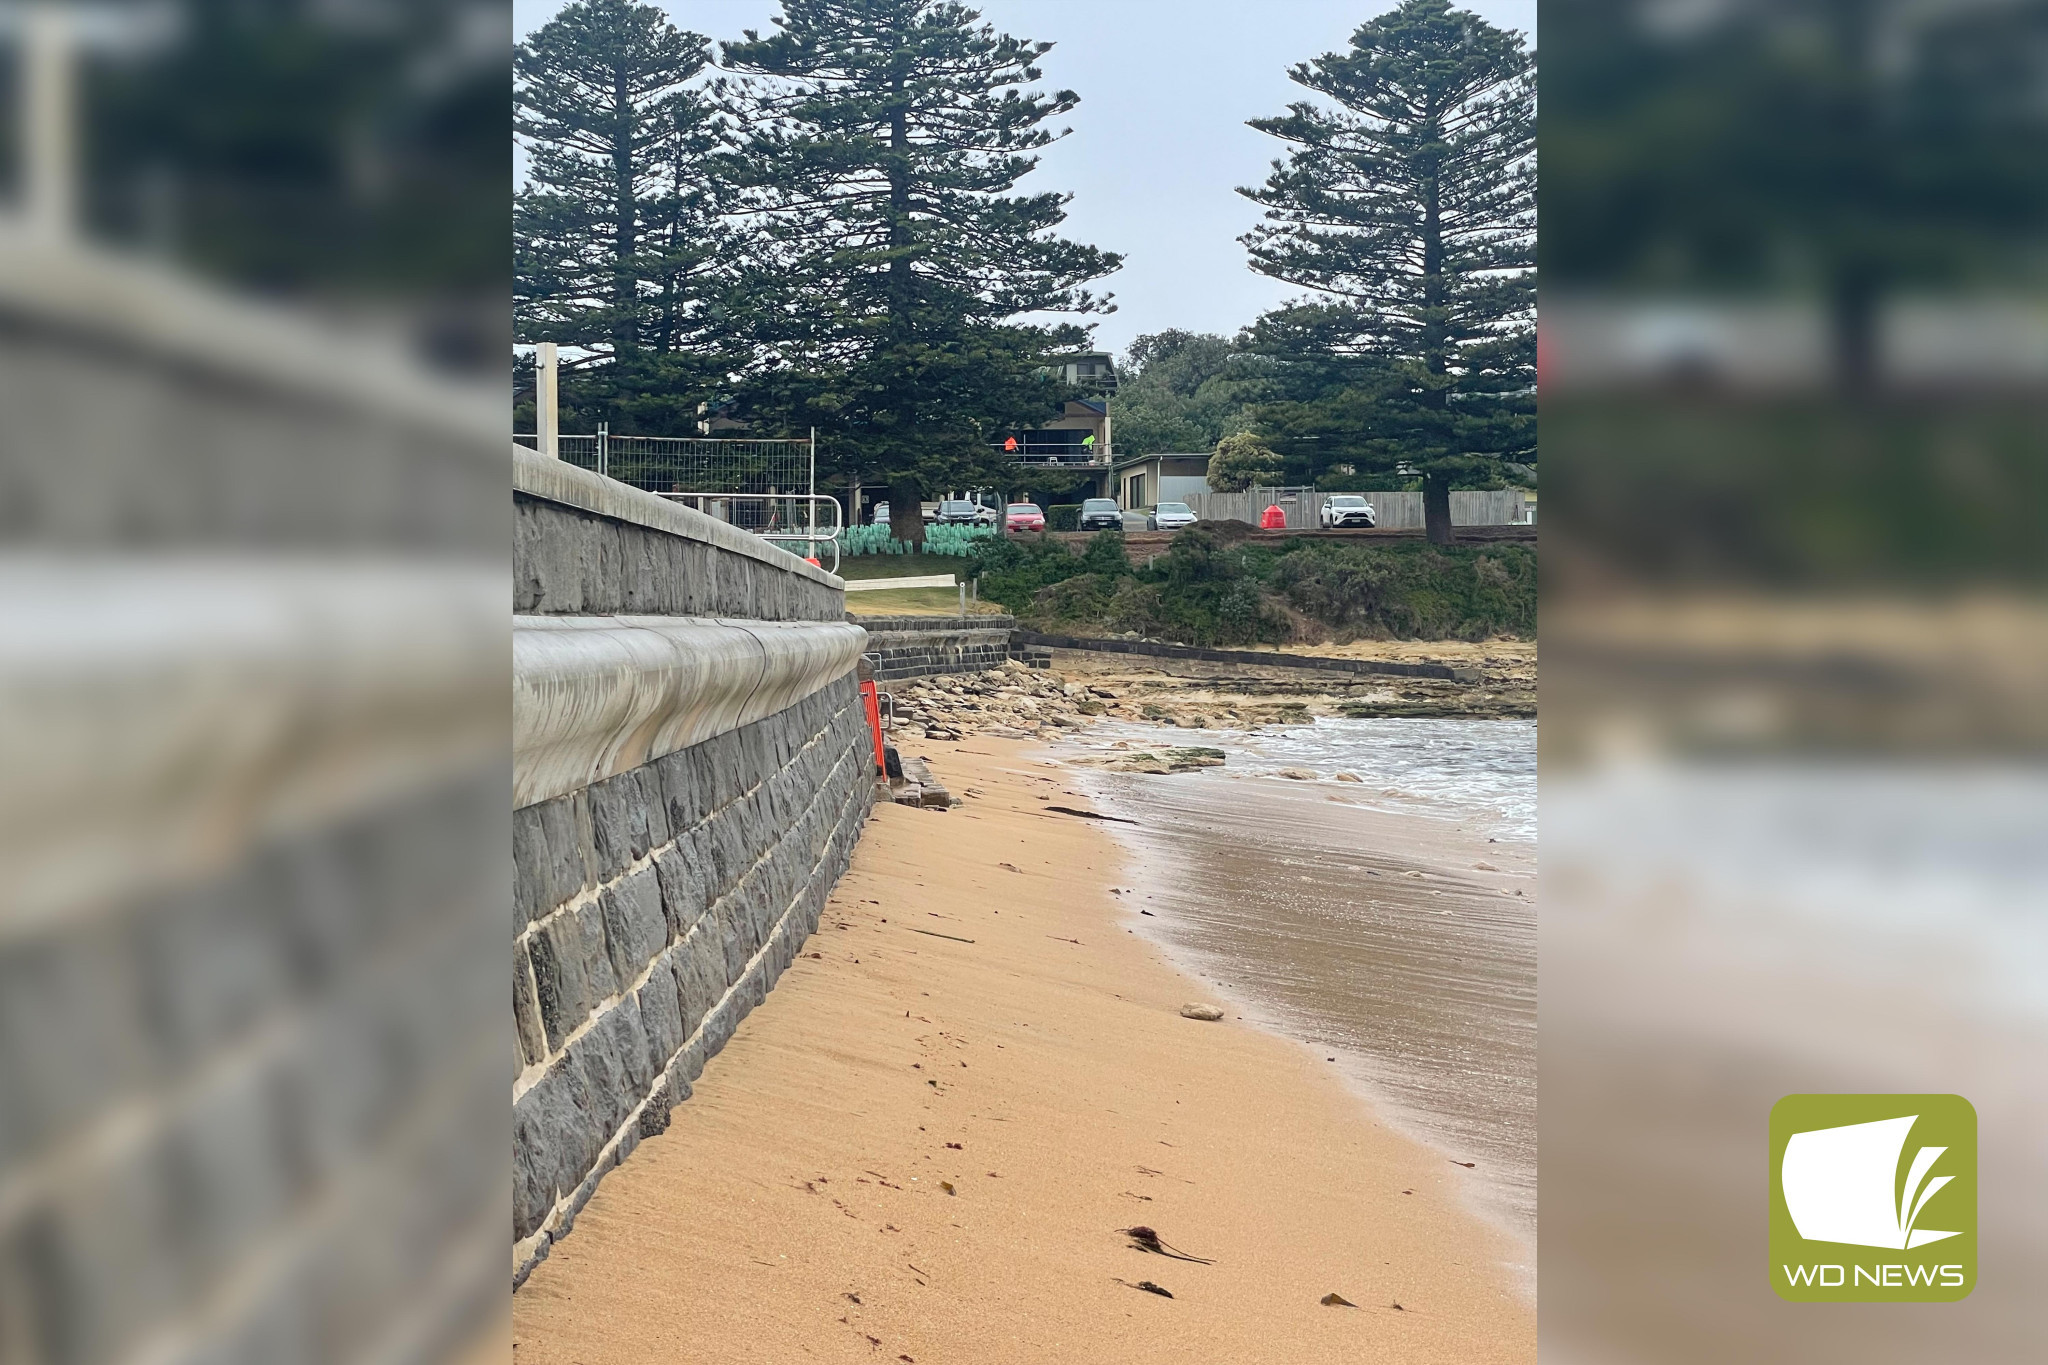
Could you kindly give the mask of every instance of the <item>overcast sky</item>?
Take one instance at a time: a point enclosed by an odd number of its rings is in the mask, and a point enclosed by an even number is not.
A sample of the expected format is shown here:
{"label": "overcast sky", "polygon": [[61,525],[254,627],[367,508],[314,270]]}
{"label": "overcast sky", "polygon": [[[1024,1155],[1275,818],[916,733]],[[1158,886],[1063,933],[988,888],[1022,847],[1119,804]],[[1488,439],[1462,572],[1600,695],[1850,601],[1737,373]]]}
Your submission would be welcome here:
{"label": "overcast sky", "polygon": [[[1003,33],[1057,44],[1042,63],[1048,88],[1074,88],[1082,101],[1069,120],[1073,134],[1045,152],[1040,166],[1019,189],[1072,191],[1066,236],[1126,255],[1125,267],[1097,287],[1114,292],[1118,311],[1098,321],[1097,344],[1119,353],[1136,335],[1172,328],[1231,333],[1295,291],[1249,270],[1237,238],[1257,223],[1260,209],[1233,190],[1261,182],[1282,144],[1245,126],[1247,118],[1281,113],[1290,101],[1308,94],[1285,78],[1288,65],[1343,46],[1356,26],[1388,7],[1367,0],[1027,0],[982,0],[975,6]],[[678,25],[723,41],[747,28],[768,29],[778,0],[674,0],[664,5]],[[1535,38],[1536,0],[1469,0],[1465,7]],[[515,29],[522,39],[562,7],[562,0],[515,0]]]}

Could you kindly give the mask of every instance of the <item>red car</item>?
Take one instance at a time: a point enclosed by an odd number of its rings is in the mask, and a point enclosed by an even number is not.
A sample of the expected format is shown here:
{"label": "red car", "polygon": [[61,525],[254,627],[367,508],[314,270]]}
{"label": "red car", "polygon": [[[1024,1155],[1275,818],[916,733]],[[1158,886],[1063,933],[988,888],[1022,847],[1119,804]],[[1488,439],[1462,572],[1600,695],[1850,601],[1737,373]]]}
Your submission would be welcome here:
{"label": "red car", "polygon": [[1043,532],[1045,528],[1045,517],[1042,509],[1035,504],[1027,503],[1009,504],[1006,510],[1006,529],[1012,532],[1031,531]]}

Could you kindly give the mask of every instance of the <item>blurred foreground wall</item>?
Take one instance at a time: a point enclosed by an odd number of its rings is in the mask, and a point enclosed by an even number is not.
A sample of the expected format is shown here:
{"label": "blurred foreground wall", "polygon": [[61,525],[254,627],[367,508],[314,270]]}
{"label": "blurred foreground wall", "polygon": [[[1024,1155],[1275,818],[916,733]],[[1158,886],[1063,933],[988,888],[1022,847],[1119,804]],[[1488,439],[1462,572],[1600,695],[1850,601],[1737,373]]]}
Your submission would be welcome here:
{"label": "blurred foreground wall", "polygon": [[508,1049],[497,974],[508,877],[509,680],[503,594],[511,528],[498,398],[424,376],[397,349],[343,339],[299,316],[233,301],[187,277],[0,225],[0,1362],[10,1365],[440,1361],[503,1315]]}
{"label": "blurred foreground wall", "polygon": [[[1698,5],[1566,0],[1544,8],[1543,387],[1544,545],[1541,1356],[1548,1362],[2040,1361],[2048,1335],[2039,1291],[2048,1270],[2048,879],[2041,857],[2048,803],[2048,281],[2039,269],[2048,226],[2048,7],[2029,0],[1738,0]],[[1783,1094],[1960,1093],[1979,1113],[1979,1282],[1960,1303],[1808,1304],[1780,1300],[1768,1249],[1769,1110]]]}

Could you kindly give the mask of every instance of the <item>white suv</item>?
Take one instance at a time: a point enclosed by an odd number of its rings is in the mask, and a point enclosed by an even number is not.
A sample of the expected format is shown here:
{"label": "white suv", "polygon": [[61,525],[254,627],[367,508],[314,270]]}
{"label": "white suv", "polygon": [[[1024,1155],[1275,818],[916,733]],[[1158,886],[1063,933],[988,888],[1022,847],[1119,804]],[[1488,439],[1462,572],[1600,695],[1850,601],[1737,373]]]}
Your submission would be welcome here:
{"label": "white suv", "polygon": [[1321,527],[1328,529],[1351,527],[1375,528],[1377,523],[1375,509],[1363,496],[1354,494],[1332,494],[1325,499],[1319,513]]}

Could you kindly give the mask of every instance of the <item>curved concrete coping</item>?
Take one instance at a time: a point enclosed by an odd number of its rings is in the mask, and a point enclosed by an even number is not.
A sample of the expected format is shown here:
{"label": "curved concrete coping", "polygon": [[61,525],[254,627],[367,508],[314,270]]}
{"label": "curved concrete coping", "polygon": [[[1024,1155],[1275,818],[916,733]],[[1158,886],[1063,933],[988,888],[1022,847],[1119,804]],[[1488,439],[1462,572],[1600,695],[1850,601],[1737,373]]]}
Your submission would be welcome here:
{"label": "curved concrete coping", "polygon": [[265,839],[314,828],[503,760],[505,721],[504,568],[421,560],[232,552],[123,558],[0,550],[0,790],[0,944],[62,918],[216,874]]}
{"label": "curved concrete coping", "polygon": [[782,711],[853,669],[866,645],[865,631],[843,622],[761,622],[663,616],[554,617],[515,616],[513,633],[515,809],[569,792]]}
{"label": "curved concrete coping", "polygon": [[684,505],[514,444],[514,491],[609,518],[655,529],[751,557],[772,568],[798,574],[830,588],[844,590],[843,580],[756,536]]}
{"label": "curved concrete coping", "polygon": [[9,215],[0,215],[0,315],[26,316],[72,333],[119,345],[187,370],[201,370],[244,382],[256,380],[313,401],[336,405],[437,433],[480,459],[489,459],[488,433],[503,421],[503,395],[495,384],[461,384],[427,374],[402,346],[347,335],[289,310],[227,295],[154,262],[101,249],[85,241],[40,236]]}

